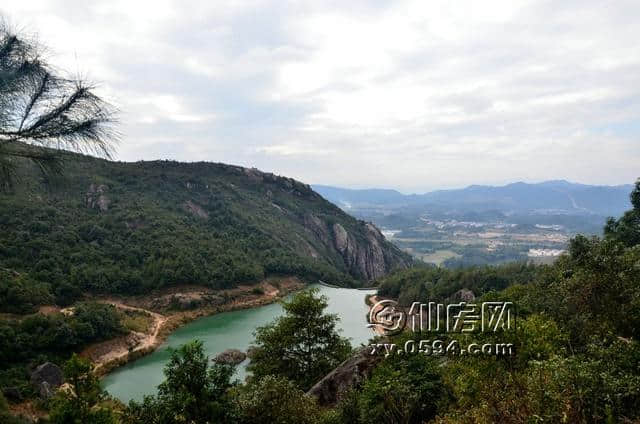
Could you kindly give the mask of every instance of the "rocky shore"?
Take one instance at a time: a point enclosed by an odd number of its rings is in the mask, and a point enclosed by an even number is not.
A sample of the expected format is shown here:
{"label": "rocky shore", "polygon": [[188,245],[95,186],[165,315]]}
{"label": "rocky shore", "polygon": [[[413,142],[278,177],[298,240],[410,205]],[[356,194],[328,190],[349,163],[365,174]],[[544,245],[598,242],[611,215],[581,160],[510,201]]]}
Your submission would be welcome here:
{"label": "rocky shore", "polygon": [[80,355],[94,362],[94,372],[102,377],[115,369],[152,352],[163,343],[172,331],[198,318],[228,311],[252,308],[272,303],[292,292],[303,288],[305,284],[294,276],[275,280],[270,279],[253,286],[239,286],[233,289],[221,291],[206,290],[201,287],[187,287],[140,297],[118,298],[106,298],[99,301],[112,304],[122,310],[132,310],[147,314],[151,317],[151,324],[146,332],[133,331],[126,335],[89,346]]}

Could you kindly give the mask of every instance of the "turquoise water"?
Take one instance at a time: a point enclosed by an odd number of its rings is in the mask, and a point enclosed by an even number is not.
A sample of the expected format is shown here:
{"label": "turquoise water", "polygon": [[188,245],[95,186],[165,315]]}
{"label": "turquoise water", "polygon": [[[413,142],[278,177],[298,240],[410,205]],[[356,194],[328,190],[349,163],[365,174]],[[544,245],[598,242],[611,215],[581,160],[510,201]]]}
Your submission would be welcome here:
{"label": "turquoise water", "polygon": [[[154,394],[158,385],[164,380],[163,369],[170,356],[169,348],[176,348],[194,339],[201,339],[208,355],[212,357],[229,348],[235,348],[245,351],[253,340],[253,333],[257,327],[267,324],[282,313],[282,308],[279,302],[255,308],[227,312],[196,320],[178,329],[169,336],[166,342],[153,353],[128,364],[114,371],[102,380],[102,387],[112,395],[125,402],[132,400],[141,400],[144,395]],[[365,294],[375,294],[375,290],[360,290],[333,288],[314,284],[321,293],[329,298],[328,312],[337,314],[340,318],[339,327],[344,337],[349,337],[353,347],[367,342],[373,335],[372,330],[366,328],[366,314],[368,309],[364,302]],[[237,367],[236,377],[242,380],[246,375],[246,361]]]}

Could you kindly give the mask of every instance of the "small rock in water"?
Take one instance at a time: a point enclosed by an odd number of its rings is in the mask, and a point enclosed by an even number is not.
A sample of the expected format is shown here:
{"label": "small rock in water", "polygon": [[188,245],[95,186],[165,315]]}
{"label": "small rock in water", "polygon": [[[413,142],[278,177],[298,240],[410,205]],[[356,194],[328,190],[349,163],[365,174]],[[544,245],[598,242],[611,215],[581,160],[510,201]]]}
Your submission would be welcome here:
{"label": "small rock in water", "polygon": [[247,356],[243,351],[236,349],[228,349],[223,352],[217,355],[213,360],[216,362],[229,365],[234,365],[234,366],[239,364],[245,360]]}

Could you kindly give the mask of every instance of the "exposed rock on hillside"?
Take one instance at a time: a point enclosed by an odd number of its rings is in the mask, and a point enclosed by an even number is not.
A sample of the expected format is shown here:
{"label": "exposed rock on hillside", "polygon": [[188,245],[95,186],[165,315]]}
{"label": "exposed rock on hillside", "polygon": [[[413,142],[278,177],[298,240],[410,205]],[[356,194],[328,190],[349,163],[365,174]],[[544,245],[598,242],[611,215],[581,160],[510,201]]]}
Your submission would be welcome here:
{"label": "exposed rock on hillside", "polygon": [[476,297],[472,291],[468,289],[460,289],[451,296],[450,301],[453,302],[470,302],[474,301]]}
{"label": "exposed rock on hillside", "polygon": [[[215,163],[184,163],[161,161],[128,163],[107,161],[70,153],[65,156],[64,182],[47,188],[39,184],[11,193],[0,193],[0,205],[4,205],[2,212],[13,219],[0,224],[0,244],[11,245],[27,231],[34,245],[46,245],[40,256],[30,257],[28,265],[23,259],[31,253],[17,249],[4,259],[9,263],[23,263],[25,268],[40,260],[64,264],[67,258],[81,258],[62,268],[80,278],[82,286],[106,292],[142,293],[151,288],[189,284],[228,288],[243,282],[257,281],[269,275],[293,275],[310,282],[321,280],[340,286],[357,286],[378,278],[395,268],[405,267],[411,258],[388,242],[374,226],[353,218],[312,190],[310,186],[293,179],[242,167]],[[22,181],[34,181],[37,170],[26,164],[18,171],[25,176]],[[85,207],[78,208],[78,199],[82,199]]]}
{"label": "exposed rock on hillside", "polygon": [[189,200],[184,203],[184,208],[189,212],[197,217],[205,219],[209,217],[209,214],[201,207],[190,200]]}
{"label": "exposed rock on hillside", "polygon": [[340,223],[335,223],[330,227],[321,219],[313,214],[305,216],[305,226],[319,241],[329,248],[337,251],[350,273],[368,281],[374,280],[385,275],[394,268],[404,268],[409,264],[405,255],[394,246],[390,244],[373,224],[369,223],[358,222],[358,234],[351,233]]}
{"label": "exposed rock on hillside", "polygon": [[341,399],[342,395],[351,388],[360,384],[368,379],[377,363],[382,359],[382,355],[371,355],[369,347],[364,347],[356,352],[353,356],[345,361],[328,374],[311,388],[307,393],[316,398],[321,406],[333,406]]}
{"label": "exposed rock on hillside", "polygon": [[55,388],[59,387],[63,382],[63,374],[61,369],[56,365],[50,362],[46,362],[35,369],[31,375],[31,382],[37,389],[42,398],[47,399],[53,395]]}
{"label": "exposed rock on hillside", "polygon": [[338,222],[333,227],[335,238],[336,247],[341,253],[349,269],[359,272],[366,280],[373,280],[383,276],[395,265],[404,266],[404,262],[400,260],[391,250],[385,258],[383,246],[385,242],[384,238],[377,228],[369,223],[364,224],[365,230],[365,243],[358,243],[353,235],[349,234]]}
{"label": "exposed rock on hillside", "polygon": [[224,304],[224,299],[220,296],[205,292],[189,292],[187,293],[179,293],[162,296],[154,299],[151,305],[153,309],[170,309],[184,311],[206,306],[216,306]]}
{"label": "exposed rock on hillside", "polygon": [[109,207],[110,201],[105,194],[107,190],[107,186],[100,184],[101,185],[91,184],[86,194],[86,202],[87,206],[91,209],[97,209],[101,211],[107,211]]}

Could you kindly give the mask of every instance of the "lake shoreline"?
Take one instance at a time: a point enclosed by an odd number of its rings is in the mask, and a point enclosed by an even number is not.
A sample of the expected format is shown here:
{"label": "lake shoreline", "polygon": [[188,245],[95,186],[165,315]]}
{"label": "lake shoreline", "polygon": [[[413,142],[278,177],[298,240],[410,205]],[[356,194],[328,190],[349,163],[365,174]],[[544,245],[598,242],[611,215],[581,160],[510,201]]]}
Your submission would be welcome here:
{"label": "lake shoreline", "polygon": [[[126,403],[132,400],[141,401],[144,396],[157,393],[157,386],[163,382],[163,371],[170,358],[170,348],[174,349],[195,339],[200,340],[207,355],[212,358],[229,349],[237,349],[246,352],[254,341],[256,329],[272,322],[283,314],[284,310],[279,302],[266,302],[262,300],[265,304],[236,305],[226,313],[221,313],[192,320],[186,325],[182,325],[174,331],[168,331],[172,327],[167,326],[165,330],[168,336],[163,344],[153,352],[141,358],[131,356],[128,364],[112,371],[101,380],[101,387],[114,398]],[[304,291],[312,288],[318,290],[320,295],[328,297],[326,313],[335,314],[338,318],[337,329],[343,337],[348,338],[352,346],[368,345],[375,334],[367,325],[366,314],[369,308],[365,302],[367,296],[374,295],[375,291],[368,292],[349,288],[331,288],[317,284],[309,284],[301,287]],[[249,374],[247,367],[247,360],[236,367],[233,378],[243,382]]]}
{"label": "lake shoreline", "polygon": [[[147,304],[162,296],[161,294],[139,297],[107,298],[99,299],[100,302],[112,304],[121,310],[136,310],[150,315],[154,321],[148,333],[138,333],[133,331],[121,337],[92,345],[82,351],[80,355],[94,362],[94,372],[99,378],[103,378],[115,370],[125,365],[152,353],[165,342],[174,331],[200,318],[206,317],[225,312],[255,308],[277,302],[291,293],[304,288],[308,285],[295,277],[288,277],[278,281],[278,288],[273,285],[271,280],[266,280],[255,286],[241,286],[231,290],[216,292],[210,292],[216,294],[233,292],[233,296],[230,301],[213,306],[208,305],[182,311],[164,310],[160,313],[150,308],[144,308]],[[256,288],[262,290],[261,294],[256,294]],[[191,287],[190,290],[202,288]]]}

